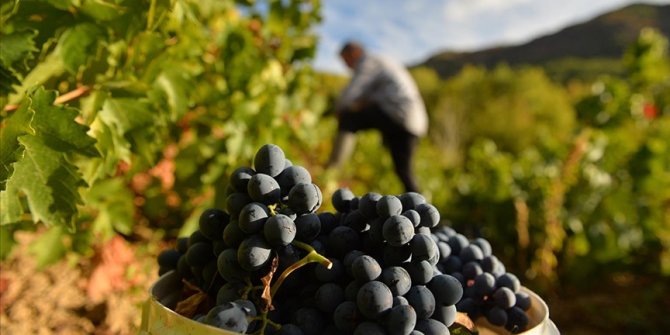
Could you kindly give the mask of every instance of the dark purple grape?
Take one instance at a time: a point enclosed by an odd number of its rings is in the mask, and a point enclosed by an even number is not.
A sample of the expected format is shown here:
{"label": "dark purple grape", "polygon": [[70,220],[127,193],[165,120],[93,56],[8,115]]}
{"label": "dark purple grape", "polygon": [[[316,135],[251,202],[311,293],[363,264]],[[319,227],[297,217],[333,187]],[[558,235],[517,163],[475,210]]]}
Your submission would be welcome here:
{"label": "dark purple grape", "polygon": [[387,332],[391,335],[405,335],[410,333],[415,327],[417,320],[417,314],[412,306],[406,304],[402,304],[391,308],[389,312],[384,317]]}
{"label": "dark purple grape", "polygon": [[430,317],[433,313],[435,309],[436,305],[434,296],[431,292],[426,286],[422,285],[413,285],[410,289],[405,295],[405,297],[409,303],[414,309],[417,315],[417,319],[426,319]]}
{"label": "dark purple grape", "polygon": [[272,144],[264,144],[257,152],[254,158],[254,167],[257,172],[265,174],[274,177],[280,174],[284,169],[286,164],[286,160],[284,152],[279,146]]}
{"label": "dark purple grape", "polygon": [[259,202],[268,205],[279,203],[280,199],[280,189],[279,185],[273,177],[267,174],[262,173],[258,173],[250,178],[247,189],[249,195],[253,201]]}
{"label": "dark purple grape", "polygon": [[228,223],[230,218],[229,218],[228,214],[221,210],[213,208],[204,210],[199,219],[199,229],[208,239],[213,240],[220,240],[222,237],[223,231],[225,227]]}
{"label": "dark purple grape", "polygon": [[233,171],[233,172],[230,176],[230,186],[237,192],[246,192],[249,179],[256,173],[254,170],[248,167],[240,167]]}
{"label": "dark purple grape", "polygon": [[294,240],[297,231],[295,222],[288,217],[282,214],[277,214],[277,215],[270,217],[266,222],[263,228],[263,231],[265,239],[270,245],[276,247],[289,245]]}
{"label": "dark purple grape", "polygon": [[362,285],[358,291],[356,298],[356,304],[360,312],[365,316],[372,319],[376,318],[383,312],[391,308],[393,303],[393,297],[389,288],[383,283],[379,281],[371,281]]}
{"label": "dark purple grape", "polygon": [[340,188],[333,193],[332,198],[332,205],[338,212],[343,213],[348,213],[351,209],[351,202],[356,196],[347,188]]}
{"label": "dark purple grape", "polygon": [[407,217],[399,215],[392,215],[384,222],[382,230],[383,236],[389,245],[397,247],[407,244],[414,238],[414,227],[411,221]]}

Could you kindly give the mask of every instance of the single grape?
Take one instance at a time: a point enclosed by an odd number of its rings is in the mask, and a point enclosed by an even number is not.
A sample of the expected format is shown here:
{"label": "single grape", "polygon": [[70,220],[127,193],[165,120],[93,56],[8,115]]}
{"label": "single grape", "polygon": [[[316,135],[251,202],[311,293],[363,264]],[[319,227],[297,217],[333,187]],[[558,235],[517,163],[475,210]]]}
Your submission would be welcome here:
{"label": "single grape", "polygon": [[424,285],[428,283],[433,277],[433,266],[427,261],[416,261],[412,260],[412,262],[408,262],[403,265],[409,274],[412,282],[415,285],[419,284]]}
{"label": "single grape", "polygon": [[320,206],[322,199],[321,191],[315,184],[301,183],[297,184],[289,191],[287,205],[298,214],[311,213],[316,211]]}
{"label": "single grape", "polygon": [[267,206],[261,203],[257,202],[253,202],[244,206],[240,212],[238,219],[238,225],[240,229],[244,232],[248,234],[253,234],[258,232],[262,230],[265,223],[268,219],[270,215],[270,211]]}
{"label": "single grape", "polygon": [[358,232],[363,232],[368,226],[368,219],[362,214],[360,210],[355,210],[346,214],[343,221],[343,225],[347,226],[353,229]]}
{"label": "single grape", "polygon": [[407,304],[401,304],[391,308],[384,318],[387,332],[391,335],[408,335],[414,328],[417,321],[417,315],[413,307]]}
{"label": "single grape", "polygon": [[531,300],[530,296],[526,293],[522,291],[520,291],[515,293],[516,302],[515,306],[520,308],[525,311],[529,310],[531,306]]}
{"label": "single grape", "polygon": [[160,267],[165,267],[171,269],[176,269],[180,256],[181,258],[181,253],[174,249],[166,249],[159,254],[157,258],[157,262]]}
{"label": "single grape", "polygon": [[506,287],[510,289],[511,291],[515,293],[519,291],[521,286],[520,281],[517,276],[511,273],[507,272],[499,276],[496,280],[496,286],[499,287]]}
{"label": "single grape", "polygon": [[421,204],[426,203],[426,199],[420,193],[414,192],[407,192],[397,196],[400,200],[402,205],[403,211],[414,209]]}
{"label": "single grape", "polygon": [[464,235],[460,234],[455,234],[457,235],[450,236],[448,241],[447,242],[451,248],[452,252],[452,254],[459,255],[461,251],[461,249],[467,247],[465,246],[469,245],[469,240]]}
{"label": "single grape", "polygon": [[474,278],[474,282],[473,286],[475,294],[482,297],[492,294],[495,287],[495,277],[488,273],[484,272],[484,273],[478,275]]}
{"label": "single grape", "polygon": [[365,194],[360,198],[359,203],[359,207],[358,209],[363,216],[368,219],[372,219],[378,216],[376,206],[378,201],[383,197],[380,193],[370,192]]}
{"label": "single grape", "polygon": [[409,290],[412,284],[412,279],[411,281],[410,275],[405,269],[399,266],[392,266],[384,269],[382,271],[380,279],[382,282],[388,286],[394,296],[401,296],[406,294]]}
{"label": "single grape", "polygon": [[229,181],[230,179],[230,186],[237,192],[246,192],[249,179],[256,173],[254,170],[248,167],[238,167],[230,176]]}
{"label": "single grape", "polygon": [[430,317],[433,313],[435,309],[436,305],[434,296],[431,292],[426,286],[422,285],[413,285],[410,289],[405,295],[405,297],[409,303],[414,309],[419,319],[426,319]]}
{"label": "single grape", "polygon": [[431,204],[423,203],[416,206],[415,209],[419,214],[421,218],[421,226],[425,227],[432,228],[436,227],[440,221],[440,214],[436,207]]}
{"label": "single grape", "polygon": [[318,236],[321,231],[321,222],[318,215],[314,213],[308,213],[296,217],[294,220],[297,231],[296,234],[296,239],[303,242],[310,242],[314,240]]}
{"label": "single grape", "polygon": [[399,215],[392,215],[384,222],[382,230],[383,236],[389,245],[398,247],[409,243],[414,237],[414,227],[411,221],[407,217]]}
{"label": "single grape", "polygon": [[378,262],[372,257],[368,255],[361,255],[355,259],[351,265],[351,270],[353,275],[356,280],[362,283],[374,280],[378,278],[382,274],[382,269]]}
{"label": "single grape", "polygon": [[280,199],[280,187],[276,180],[270,175],[262,173],[258,173],[250,178],[247,189],[249,195],[253,201],[259,202],[268,205],[279,203]]}
{"label": "single grape", "polygon": [[190,246],[186,254],[186,260],[190,266],[198,266],[198,267],[206,265],[208,262],[214,258],[213,249],[212,244],[208,242],[199,242]]}
{"label": "single grape", "polygon": [[416,324],[415,329],[421,332],[425,335],[449,335],[450,331],[446,325],[436,320],[432,319],[418,319]]}
{"label": "single grape", "polygon": [[479,263],[473,261],[467,263],[463,265],[462,269],[462,273],[465,279],[468,280],[473,279],[485,272],[483,271]]}
{"label": "single grape", "polygon": [[492,325],[499,326],[505,326],[508,320],[508,316],[506,310],[498,306],[493,306],[492,308],[485,312],[485,316],[488,322],[489,321]]}
{"label": "single grape", "polygon": [[217,268],[221,276],[228,282],[240,283],[244,283],[249,277],[249,273],[242,268],[239,263],[237,259],[237,251],[233,248],[224,250],[218,257],[217,260]]}
{"label": "single grape", "polygon": [[280,174],[286,165],[286,160],[284,152],[279,146],[272,144],[264,144],[257,152],[254,158],[254,167],[257,172],[265,174],[274,177]]}
{"label": "single grape", "polygon": [[289,217],[282,214],[277,214],[277,215],[270,217],[265,224],[263,229],[265,240],[271,245],[275,247],[288,245],[292,242],[296,235],[296,224]]}
{"label": "single grape", "polygon": [[437,305],[443,306],[454,305],[463,297],[463,287],[459,280],[455,277],[446,274],[442,274],[433,277],[427,285],[428,289],[433,293]]}
{"label": "single grape", "polygon": [[400,215],[403,209],[401,201],[397,197],[390,195],[383,195],[377,202],[376,207],[377,213],[379,217],[386,218],[390,217],[394,215]]}
{"label": "single grape", "polygon": [[371,281],[362,285],[359,290],[356,297],[356,305],[362,314],[367,317],[373,319],[380,315],[383,312],[391,308],[393,303],[393,297],[389,288],[383,283],[379,281]]}
{"label": "single grape", "polygon": [[221,305],[216,306],[210,310],[205,319],[205,323],[219,328],[228,330],[239,333],[246,333],[249,323],[247,319],[248,315],[244,308],[233,302],[229,302]]}
{"label": "single grape", "polygon": [[304,167],[300,166],[289,166],[282,171],[276,178],[277,181],[281,189],[281,195],[282,197],[287,195],[293,186],[300,183],[311,184],[312,180],[310,173]]}
{"label": "single grape", "polygon": [[243,241],[238,248],[237,257],[239,264],[242,268],[248,271],[254,271],[258,270],[266,264],[270,259],[272,250],[270,246],[261,235],[252,235]]}
{"label": "single grape", "polygon": [[230,218],[229,218],[228,214],[221,210],[213,208],[204,210],[199,219],[199,229],[208,239],[213,240],[217,240],[221,239],[225,227],[228,223]]}
{"label": "single grape", "polygon": [[248,236],[245,232],[241,230],[237,221],[238,220],[232,220],[225,228],[223,234],[223,240],[229,248],[237,248],[242,241]]}
{"label": "single grape", "polygon": [[438,306],[435,311],[431,318],[436,320],[442,323],[447,327],[451,326],[454,322],[456,318],[457,314],[457,309],[455,305],[449,305],[447,306]]}
{"label": "single grape", "polygon": [[421,219],[420,215],[416,210],[411,209],[409,210],[403,211],[401,215],[407,217],[412,223],[415,228],[419,227],[420,223],[421,223]]}
{"label": "single grape", "polygon": [[471,244],[461,249],[459,256],[463,262],[467,263],[473,261],[477,261],[477,262],[481,261],[484,257],[484,255],[482,251],[477,245]]}
{"label": "single grape", "polygon": [[516,307],[511,307],[507,312],[507,322],[504,327],[512,333],[519,333],[523,331],[528,327],[529,321],[528,315],[520,308]]}
{"label": "single grape", "polygon": [[415,234],[409,243],[412,251],[412,260],[425,260],[437,263],[439,260],[439,250],[436,243],[429,235],[421,234]]}
{"label": "single grape", "polygon": [[516,295],[512,290],[507,287],[500,287],[494,291],[493,296],[493,300],[497,306],[503,309],[508,309],[516,305]]}
{"label": "single grape", "polygon": [[336,308],[333,314],[333,320],[336,327],[341,331],[347,333],[351,333],[354,331],[362,316],[359,312],[355,302],[351,301],[344,301]]}
{"label": "single grape", "polygon": [[476,245],[482,250],[484,257],[491,256],[492,254],[492,249],[491,244],[485,239],[480,237],[471,241],[471,245],[472,244]]}
{"label": "single grape", "polygon": [[216,300],[216,304],[220,305],[224,304],[228,302],[232,302],[241,298],[246,286],[245,284],[237,282],[229,282],[221,286],[217,293]]}
{"label": "single grape", "polygon": [[350,211],[351,207],[351,202],[356,196],[347,188],[340,188],[333,193],[332,198],[332,205],[338,212],[342,213],[346,213]]}

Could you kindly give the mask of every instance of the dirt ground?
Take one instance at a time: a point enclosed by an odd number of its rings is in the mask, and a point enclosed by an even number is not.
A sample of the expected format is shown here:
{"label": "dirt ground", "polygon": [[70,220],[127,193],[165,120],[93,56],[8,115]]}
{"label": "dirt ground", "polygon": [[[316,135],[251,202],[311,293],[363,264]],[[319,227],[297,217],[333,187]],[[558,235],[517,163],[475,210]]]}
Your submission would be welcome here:
{"label": "dirt ground", "polygon": [[[43,270],[38,270],[33,257],[28,253],[27,244],[35,237],[29,234],[22,234],[17,236],[21,244],[8,259],[0,263],[0,335],[99,334],[137,334],[141,319],[141,305],[147,298],[148,287],[157,279],[154,255],[139,243],[132,244],[120,238],[111,240],[96,251],[94,257],[78,258],[69,257]],[[586,335],[591,334],[667,334],[670,329],[670,320],[667,316],[670,309],[670,283],[668,279],[641,278],[630,276],[613,276],[601,285],[585,291],[566,289],[543,297],[549,306],[552,320],[556,323],[562,334]]]}

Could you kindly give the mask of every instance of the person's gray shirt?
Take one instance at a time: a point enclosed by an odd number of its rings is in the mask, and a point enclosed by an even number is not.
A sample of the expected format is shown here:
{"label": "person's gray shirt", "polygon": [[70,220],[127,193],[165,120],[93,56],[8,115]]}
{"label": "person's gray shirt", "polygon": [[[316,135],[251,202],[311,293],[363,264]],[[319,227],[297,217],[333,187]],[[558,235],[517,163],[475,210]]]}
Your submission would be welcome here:
{"label": "person's gray shirt", "polygon": [[428,120],[424,103],[413,79],[405,67],[401,64],[384,57],[366,54],[361,59],[355,66],[351,80],[340,96],[337,107],[338,110],[345,110],[359,103],[375,103],[394,120],[412,134],[420,137],[426,134],[428,126]]}

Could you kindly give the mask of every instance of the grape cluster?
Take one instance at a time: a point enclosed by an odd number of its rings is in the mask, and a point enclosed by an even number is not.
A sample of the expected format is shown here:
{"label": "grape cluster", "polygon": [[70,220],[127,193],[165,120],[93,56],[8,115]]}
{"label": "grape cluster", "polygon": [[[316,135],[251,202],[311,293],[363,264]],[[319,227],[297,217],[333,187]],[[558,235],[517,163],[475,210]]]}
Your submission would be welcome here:
{"label": "grape cluster", "polygon": [[451,229],[440,225],[440,212],[419,193],[410,192],[397,195],[383,195],[371,192],[358,197],[346,188],[339,189],[332,196],[333,212],[317,212],[323,197],[305,168],[293,165],[278,146],[269,144],[260,148],[255,156],[253,167],[240,167],[231,174],[225,210],[207,208],[200,217],[198,229],[188,237],[179,239],[176,248],[163,251],[158,258],[160,275],[174,269],[182,278],[198,286],[212,300],[205,311],[192,317],[200,322],[241,333],[298,335],[335,334],[448,334],[459,310],[474,318],[483,314],[492,324],[504,326],[514,333],[525,329],[528,322],[525,312],[530,305],[528,296],[519,291],[520,283],[491,253],[491,246],[483,239],[469,240]]}

